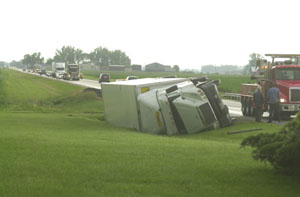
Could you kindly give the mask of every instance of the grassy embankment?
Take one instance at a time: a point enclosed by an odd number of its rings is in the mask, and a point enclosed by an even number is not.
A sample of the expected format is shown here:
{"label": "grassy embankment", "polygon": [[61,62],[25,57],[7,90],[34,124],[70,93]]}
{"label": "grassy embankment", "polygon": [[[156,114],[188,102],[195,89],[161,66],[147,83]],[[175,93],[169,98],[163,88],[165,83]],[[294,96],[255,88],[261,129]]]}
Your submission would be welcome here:
{"label": "grassy embankment", "polygon": [[[84,88],[60,82],[31,75],[9,70],[2,70],[0,74],[0,87],[1,93],[0,102],[2,102],[0,109],[8,111],[34,111],[47,112],[62,111],[85,112],[85,109],[96,112],[101,111],[101,105],[96,95],[92,92],[81,93]],[[94,108],[99,107],[100,109]]]}
{"label": "grassy embankment", "polygon": [[[250,80],[250,76],[234,75],[224,75],[214,74],[210,75],[202,74],[197,74],[189,72],[172,73],[156,72],[105,72],[110,74],[112,82],[113,81],[117,79],[124,79],[128,76],[137,76],[140,78],[147,78],[169,76],[175,75],[180,78],[199,77],[204,76],[208,76],[212,79],[220,79],[222,83],[218,86],[219,91],[223,92],[240,93],[241,84],[244,83],[253,83],[257,82],[254,80]],[[94,80],[98,80],[98,78],[101,72],[97,71],[83,71],[84,77],[85,78]]]}
{"label": "grassy embankment", "polygon": [[[4,78],[0,91],[5,93],[1,100],[2,109],[0,116],[0,196],[142,196],[259,196],[297,196],[300,192],[298,179],[275,173],[271,166],[254,161],[250,156],[250,149],[240,149],[239,145],[242,139],[257,132],[227,135],[228,131],[259,127],[265,132],[276,132],[280,127],[276,125],[249,123],[245,122],[226,128],[193,135],[177,136],[170,137],[145,134],[131,130],[113,127],[104,121],[102,103],[93,92],[82,92],[82,88],[59,82],[13,71],[1,70],[0,79]],[[14,98],[18,93],[22,95]]]}

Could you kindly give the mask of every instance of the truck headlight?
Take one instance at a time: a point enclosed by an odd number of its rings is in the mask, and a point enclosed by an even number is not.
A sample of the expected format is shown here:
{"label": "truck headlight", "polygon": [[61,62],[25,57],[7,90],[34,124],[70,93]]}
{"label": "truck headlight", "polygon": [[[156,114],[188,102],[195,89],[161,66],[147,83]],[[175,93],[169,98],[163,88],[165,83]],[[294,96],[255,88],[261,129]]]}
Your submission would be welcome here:
{"label": "truck headlight", "polygon": [[280,103],[283,103],[287,101],[283,98],[281,98],[280,101]]}

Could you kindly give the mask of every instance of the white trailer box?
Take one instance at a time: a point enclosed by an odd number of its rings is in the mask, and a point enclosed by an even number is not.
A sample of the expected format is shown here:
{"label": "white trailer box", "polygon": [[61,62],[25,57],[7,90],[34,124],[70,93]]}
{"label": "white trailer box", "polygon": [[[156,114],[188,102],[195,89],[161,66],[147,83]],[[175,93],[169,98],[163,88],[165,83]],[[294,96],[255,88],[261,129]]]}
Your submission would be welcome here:
{"label": "white trailer box", "polygon": [[142,130],[140,123],[141,122],[139,114],[139,104],[137,99],[138,95],[149,91],[150,90],[170,86],[182,82],[187,81],[190,79],[182,78],[143,78],[145,79],[140,79],[114,82],[110,83],[101,83],[102,90],[102,94],[104,105],[104,113],[106,121],[116,126],[135,129],[138,130]]}

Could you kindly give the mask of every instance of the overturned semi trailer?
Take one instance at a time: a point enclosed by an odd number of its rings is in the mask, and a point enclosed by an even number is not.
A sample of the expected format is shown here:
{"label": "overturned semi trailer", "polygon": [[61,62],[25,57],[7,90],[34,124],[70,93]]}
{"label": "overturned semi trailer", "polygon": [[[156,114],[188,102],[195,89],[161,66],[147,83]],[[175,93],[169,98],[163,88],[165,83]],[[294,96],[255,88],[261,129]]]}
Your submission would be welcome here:
{"label": "overturned semi trailer", "polygon": [[144,132],[156,134],[165,134],[169,135],[194,133],[210,129],[214,129],[231,125],[231,120],[227,106],[223,104],[217,89],[218,80],[211,81],[206,78],[193,79],[179,78],[147,78],[128,81],[124,81],[102,84],[102,98],[103,96],[105,118],[108,122],[116,126],[135,129]]}

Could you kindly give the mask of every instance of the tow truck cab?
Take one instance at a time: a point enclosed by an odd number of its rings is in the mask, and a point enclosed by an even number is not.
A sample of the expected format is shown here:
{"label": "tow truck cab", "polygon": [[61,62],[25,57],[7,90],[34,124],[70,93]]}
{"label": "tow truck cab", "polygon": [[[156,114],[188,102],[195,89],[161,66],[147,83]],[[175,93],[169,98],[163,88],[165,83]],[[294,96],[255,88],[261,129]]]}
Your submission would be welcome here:
{"label": "tow truck cab", "polygon": [[[261,85],[265,101],[264,112],[268,110],[267,94],[272,83],[279,89],[280,93],[280,101],[281,115],[284,119],[299,112],[300,112],[300,54],[264,54],[272,58],[272,62],[268,62],[267,60],[258,60],[256,65],[258,69],[257,75],[254,75],[250,78],[256,79]],[[250,116],[254,116],[253,99],[253,94],[258,84],[242,84],[241,93],[241,99],[242,109],[243,115]],[[282,61],[275,61],[275,59],[279,59]]]}
{"label": "tow truck cab", "polygon": [[[272,68],[266,74],[270,80],[270,82],[274,83],[279,90],[280,92],[280,100],[281,110],[286,116],[293,115],[300,111],[300,65],[278,65],[276,66],[272,66]],[[267,91],[270,85],[271,84],[266,81],[264,87],[265,85],[265,90]],[[266,91],[265,95],[267,95]]]}

